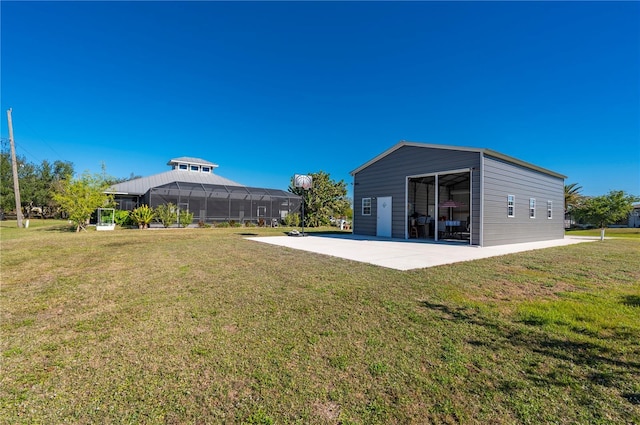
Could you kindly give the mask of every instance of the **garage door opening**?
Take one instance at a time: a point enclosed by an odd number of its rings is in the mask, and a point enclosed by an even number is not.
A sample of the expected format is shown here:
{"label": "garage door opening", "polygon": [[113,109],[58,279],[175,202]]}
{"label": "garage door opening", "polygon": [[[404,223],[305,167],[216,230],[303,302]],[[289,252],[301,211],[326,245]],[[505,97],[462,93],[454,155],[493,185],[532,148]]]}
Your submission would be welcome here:
{"label": "garage door opening", "polygon": [[471,244],[471,171],[466,171],[407,177],[407,238],[439,241],[443,240]]}

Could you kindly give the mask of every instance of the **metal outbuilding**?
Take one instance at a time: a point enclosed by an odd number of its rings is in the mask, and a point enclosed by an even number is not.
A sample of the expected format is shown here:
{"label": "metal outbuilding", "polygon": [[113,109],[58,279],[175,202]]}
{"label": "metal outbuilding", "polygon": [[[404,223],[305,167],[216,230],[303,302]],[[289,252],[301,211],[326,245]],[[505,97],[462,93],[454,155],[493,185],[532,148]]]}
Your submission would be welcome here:
{"label": "metal outbuilding", "polygon": [[354,192],[353,234],[382,237],[457,242],[479,246],[488,246],[559,239],[564,238],[564,175],[489,149],[431,144],[402,141],[352,171]]}

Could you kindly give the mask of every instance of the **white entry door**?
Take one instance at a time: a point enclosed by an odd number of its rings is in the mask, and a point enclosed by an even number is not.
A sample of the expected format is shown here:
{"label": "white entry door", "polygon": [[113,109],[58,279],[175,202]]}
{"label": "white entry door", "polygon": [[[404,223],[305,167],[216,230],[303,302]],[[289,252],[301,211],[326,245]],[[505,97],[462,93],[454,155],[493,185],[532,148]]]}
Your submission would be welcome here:
{"label": "white entry door", "polygon": [[377,237],[391,237],[392,233],[392,197],[377,197]]}

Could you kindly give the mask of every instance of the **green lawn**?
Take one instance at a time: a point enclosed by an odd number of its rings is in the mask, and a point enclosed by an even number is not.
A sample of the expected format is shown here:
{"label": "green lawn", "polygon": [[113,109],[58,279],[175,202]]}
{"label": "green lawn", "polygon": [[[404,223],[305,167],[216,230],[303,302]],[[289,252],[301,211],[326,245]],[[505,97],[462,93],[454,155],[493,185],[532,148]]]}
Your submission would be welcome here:
{"label": "green lawn", "polygon": [[420,270],[404,272],[244,240],[249,234],[282,235],[287,229],[229,228],[68,232],[62,222],[31,220],[29,229],[15,229],[15,221],[0,223],[1,257],[0,424],[64,423],[230,424],[393,424],[398,423],[557,424],[640,424],[640,238],[625,238],[554,248]]}
{"label": "green lawn", "polygon": [[[640,239],[640,228],[606,228],[605,231],[605,237],[624,238],[631,238]],[[585,236],[600,237],[600,229],[591,229],[587,230],[570,230],[566,231],[566,235],[571,236]]]}

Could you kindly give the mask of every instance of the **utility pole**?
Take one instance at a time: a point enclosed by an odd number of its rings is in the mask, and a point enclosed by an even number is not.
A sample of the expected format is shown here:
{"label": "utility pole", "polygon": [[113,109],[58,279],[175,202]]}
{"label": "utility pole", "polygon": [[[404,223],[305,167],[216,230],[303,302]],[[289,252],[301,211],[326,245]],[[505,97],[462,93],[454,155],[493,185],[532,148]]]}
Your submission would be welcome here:
{"label": "utility pole", "polygon": [[11,114],[12,109],[10,107],[7,111],[7,118],[9,134],[9,140],[10,144],[12,161],[13,179],[15,199],[16,206],[17,222],[17,227],[22,229],[23,225],[23,218],[21,206],[19,187],[18,174],[17,164],[14,141]]}

